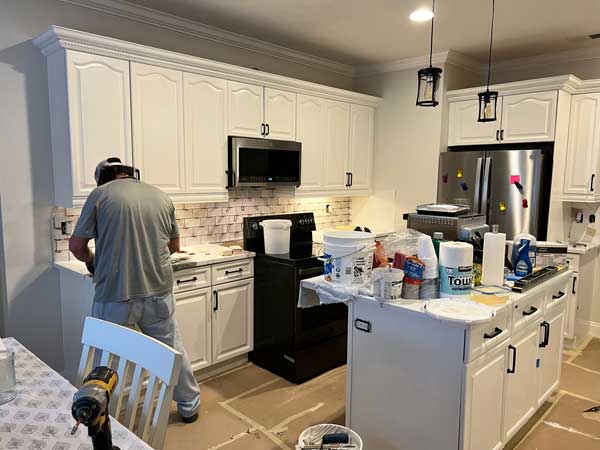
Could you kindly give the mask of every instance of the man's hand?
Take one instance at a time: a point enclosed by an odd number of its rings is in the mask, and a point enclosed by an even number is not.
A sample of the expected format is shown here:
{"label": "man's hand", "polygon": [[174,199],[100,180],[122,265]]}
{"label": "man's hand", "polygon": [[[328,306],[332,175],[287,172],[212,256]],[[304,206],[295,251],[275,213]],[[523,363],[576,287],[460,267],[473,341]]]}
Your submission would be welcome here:
{"label": "man's hand", "polygon": [[180,238],[172,238],[169,243],[168,245],[170,253],[172,254],[180,251]]}
{"label": "man's hand", "polygon": [[89,249],[88,244],[91,238],[87,238],[75,236],[71,236],[69,240],[69,249],[77,259],[85,263],[93,265],[94,261],[94,256],[93,252]]}

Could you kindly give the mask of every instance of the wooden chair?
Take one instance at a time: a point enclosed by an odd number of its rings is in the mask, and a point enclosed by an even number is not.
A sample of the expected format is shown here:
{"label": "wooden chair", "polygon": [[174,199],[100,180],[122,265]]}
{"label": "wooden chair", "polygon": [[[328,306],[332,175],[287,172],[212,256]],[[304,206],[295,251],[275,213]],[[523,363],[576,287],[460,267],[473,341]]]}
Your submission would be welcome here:
{"label": "wooden chair", "polygon": [[[93,368],[94,360],[100,358],[100,365],[111,367],[118,372],[119,382],[111,400],[109,409],[112,416],[118,419],[123,404],[125,391],[129,391],[124,420],[120,422],[156,450],[161,450],[164,444],[169,413],[174,388],[180,373],[182,361],[181,353],[155,339],[126,327],[90,317],[86,317],[82,339],[83,348],[76,384],[81,385],[83,379]],[[136,428],[136,416],[141,400],[141,393],[145,378],[148,378],[141,414]],[[133,376],[129,376],[133,369]]]}

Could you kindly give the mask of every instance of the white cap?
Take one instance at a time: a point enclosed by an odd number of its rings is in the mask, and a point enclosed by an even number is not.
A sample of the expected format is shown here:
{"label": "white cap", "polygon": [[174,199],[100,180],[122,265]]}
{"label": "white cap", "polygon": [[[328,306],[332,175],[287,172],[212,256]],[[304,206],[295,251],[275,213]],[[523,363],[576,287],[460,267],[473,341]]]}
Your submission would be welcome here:
{"label": "white cap", "polygon": [[96,167],[94,177],[97,184],[99,181],[101,172],[105,169],[109,167],[115,166],[119,166],[123,165],[122,161],[117,157],[111,157],[101,161]]}

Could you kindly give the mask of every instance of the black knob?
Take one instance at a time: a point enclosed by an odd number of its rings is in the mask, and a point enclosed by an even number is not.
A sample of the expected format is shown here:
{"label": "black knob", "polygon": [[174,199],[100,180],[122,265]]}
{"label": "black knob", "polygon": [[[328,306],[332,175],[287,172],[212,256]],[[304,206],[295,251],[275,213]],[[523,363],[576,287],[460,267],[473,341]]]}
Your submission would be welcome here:
{"label": "black knob", "polygon": [[251,230],[258,231],[259,229],[259,224],[256,222],[254,222],[251,227],[253,229]]}

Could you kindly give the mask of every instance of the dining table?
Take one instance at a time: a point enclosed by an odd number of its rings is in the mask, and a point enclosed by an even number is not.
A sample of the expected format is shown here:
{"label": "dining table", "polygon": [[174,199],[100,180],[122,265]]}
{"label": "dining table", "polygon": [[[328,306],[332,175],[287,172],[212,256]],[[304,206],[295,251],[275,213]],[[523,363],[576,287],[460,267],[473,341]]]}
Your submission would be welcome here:
{"label": "dining table", "polygon": [[[85,426],[81,425],[73,435],[71,431],[75,422],[71,414],[71,405],[76,389],[71,383],[51,368],[15,339],[10,337],[2,339],[2,344],[15,355],[16,397],[11,401],[0,406],[0,448],[12,450],[92,450],[92,443]],[[111,417],[113,444],[123,450],[151,450],[150,446],[116,420]]]}

